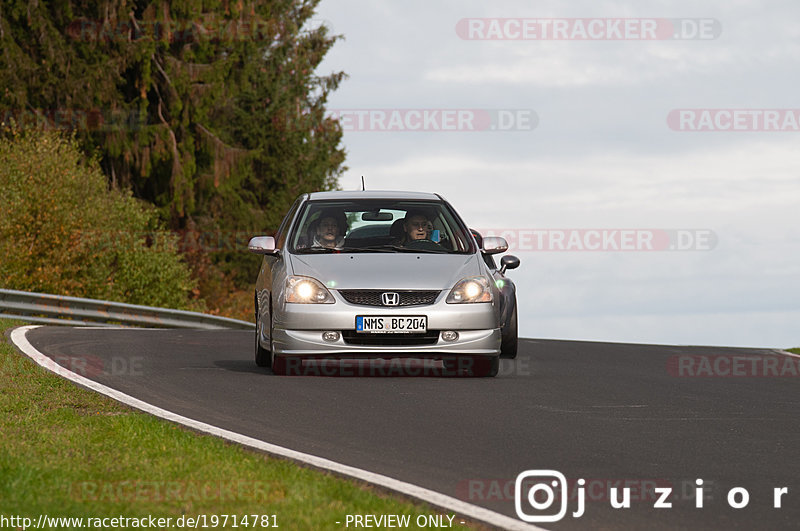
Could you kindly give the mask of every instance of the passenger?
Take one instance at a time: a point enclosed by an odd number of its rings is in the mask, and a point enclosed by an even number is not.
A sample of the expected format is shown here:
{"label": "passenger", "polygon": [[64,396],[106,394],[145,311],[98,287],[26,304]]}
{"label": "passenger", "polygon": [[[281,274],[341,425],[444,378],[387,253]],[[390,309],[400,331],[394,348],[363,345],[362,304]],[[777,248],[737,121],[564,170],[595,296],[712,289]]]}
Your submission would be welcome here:
{"label": "passenger", "polygon": [[327,210],[322,212],[318,220],[312,223],[313,235],[312,248],[331,248],[338,249],[343,247],[344,241],[344,236],[347,226],[345,217],[342,213],[331,210]]}

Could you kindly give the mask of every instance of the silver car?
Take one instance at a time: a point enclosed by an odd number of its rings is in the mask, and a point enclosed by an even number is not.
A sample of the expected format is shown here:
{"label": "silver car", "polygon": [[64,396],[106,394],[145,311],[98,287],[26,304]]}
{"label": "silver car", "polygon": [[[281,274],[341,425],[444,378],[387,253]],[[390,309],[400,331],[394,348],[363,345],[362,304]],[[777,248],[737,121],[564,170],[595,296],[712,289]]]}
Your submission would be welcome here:
{"label": "silver car", "polygon": [[426,370],[456,375],[496,376],[501,355],[515,357],[517,344],[517,320],[515,287],[503,273],[519,265],[519,259],[505,255],[498,270],[492,255],[508,250],[503,238],[483,237],[468,228],[448,202],[436,194],[413,192],[341,191],[304,194],[291,206],[275,236],[261,236],[250,239],[249,250],[263,255],[255,293],[256,340],[254,357],[258,366],[270,366],[275,374],[309,374],[308,367],[331,359],[371,363],[377,360],[402,360],[406,365],[392,365],[399,373]]}

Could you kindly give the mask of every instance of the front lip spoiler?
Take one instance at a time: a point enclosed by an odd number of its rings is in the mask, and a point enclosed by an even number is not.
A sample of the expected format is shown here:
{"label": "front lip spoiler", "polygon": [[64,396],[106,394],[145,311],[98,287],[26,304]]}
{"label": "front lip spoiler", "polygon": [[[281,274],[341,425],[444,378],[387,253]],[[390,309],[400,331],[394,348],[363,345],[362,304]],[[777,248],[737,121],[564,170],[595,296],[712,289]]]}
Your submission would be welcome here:
{"label": "front lip spoiler", "polygon": [[431,358],[440,359],[467,356],[497,357],[500,355],[501,333],[500,328],[476,330],[459,330],[460,339],[453,342],[446,342],[440,339],[433,345],[398,345],[394,346],[376,345],[360,345],[346,344],[341,336],[337,342],[325,342],[321,337],[322,331],[273,329],[273,351],[275,355],[309,358],[329,359],[366,358]]}
{"label": "front lip spoiler", "polygon": [[413,352],[379,353],[366,351],[360,352],[333,354],[305,354],[283,353],[277,355],[283,357],[297,357],[306,360],[313,360],[317,361],[328,360],[380,360],[403,359],[438,360],[456,360],[468,357],[498,357],[498,355],[490,354],[451,354],[436,352]]}

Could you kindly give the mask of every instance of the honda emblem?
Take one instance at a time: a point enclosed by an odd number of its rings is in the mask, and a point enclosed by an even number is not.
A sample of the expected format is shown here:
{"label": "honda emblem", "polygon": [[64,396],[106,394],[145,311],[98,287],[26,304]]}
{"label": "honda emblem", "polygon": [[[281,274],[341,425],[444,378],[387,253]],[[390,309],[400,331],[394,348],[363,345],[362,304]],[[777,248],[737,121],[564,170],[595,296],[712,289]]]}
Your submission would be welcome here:
{"label": "honda emblem", "polygon": [[398,293],[394,292],[384,292],[381,296],[381,300],[383,305],[388,306],[397,306],[400,301],[400,297]]}

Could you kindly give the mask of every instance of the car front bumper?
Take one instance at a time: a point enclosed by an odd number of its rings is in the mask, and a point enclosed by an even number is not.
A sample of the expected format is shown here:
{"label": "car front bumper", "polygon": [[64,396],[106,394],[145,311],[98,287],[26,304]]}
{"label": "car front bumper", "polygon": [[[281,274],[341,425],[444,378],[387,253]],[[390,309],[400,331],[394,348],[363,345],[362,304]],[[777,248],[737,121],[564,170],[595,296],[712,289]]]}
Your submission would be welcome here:
{"label": "car front bumper", "polygon": [[[493,303],[459,304],[447,304],[442,296],[435,304],[422,306],[390,307],[362,306],[350,304],[338,297],[335,304],[283,304],[276,313],[272,333],[272,350],[275,355],[314,358],[350,358],[415,357],[436,359],[457,357],[463,355],[492,357],[499,356],[501,340],[497,309]],[[414,335],[393,334],[389,335],[355,333],[356,316],[426,316],[428,334],[423,342],[417,339],[403,340]],[[442,340],[441,331],[457,331],[458,339],[451,341]],[[322,336],[325,331],[339,332],[340,336],[336,341],[325,341]]]}

